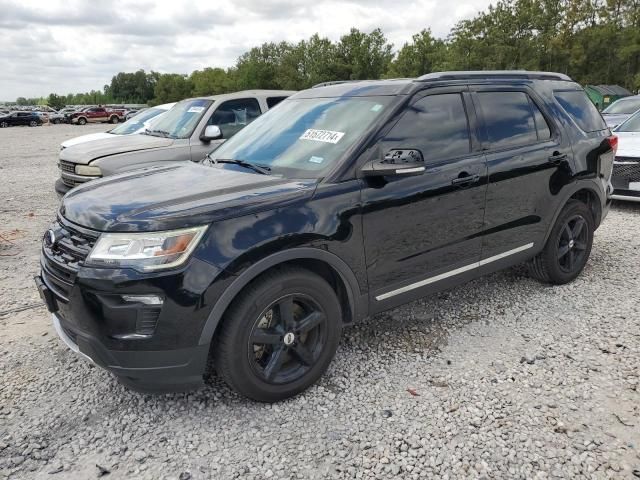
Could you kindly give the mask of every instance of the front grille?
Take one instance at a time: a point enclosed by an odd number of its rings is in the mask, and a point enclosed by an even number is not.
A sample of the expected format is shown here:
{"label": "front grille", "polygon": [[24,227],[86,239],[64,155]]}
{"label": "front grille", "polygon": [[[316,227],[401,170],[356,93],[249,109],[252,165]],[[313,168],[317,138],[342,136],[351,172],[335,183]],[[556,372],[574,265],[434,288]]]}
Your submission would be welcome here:
{"label": "front grille", "polygon": [[43,241],[41,262],[43,278],[48,287],[59,297],[64,300],[68,300],[72,288],[78,271],[93,247],[98,237],[98,233],[76,227],[63,220],[59,220],[52,225],[51,230],[56,238],[52,244],[48,238],[49,232],[46,233]]}
{"label": "front grille", "polygon": [[71,162],[60,160],[59,163],[59,167],[61,171],[71,173],[75,173],[75,166],[76,165]]}
{"label": "front grille", "polygon": [[617,157],[613,167],[613,172],[612,176],[616,179],[622,179],[629,182],[640,182],[640,159]]}

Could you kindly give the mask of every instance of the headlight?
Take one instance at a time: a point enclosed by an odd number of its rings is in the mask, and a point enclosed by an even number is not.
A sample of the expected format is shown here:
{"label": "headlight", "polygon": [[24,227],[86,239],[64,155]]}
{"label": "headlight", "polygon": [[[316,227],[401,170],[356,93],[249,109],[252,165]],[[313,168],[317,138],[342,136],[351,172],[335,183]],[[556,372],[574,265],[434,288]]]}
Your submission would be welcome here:
{"label": "headlight", "polygon": [[86,264],[95,266],[114,267],[130,267],[140,271],[152,271],[172,268],[183,264],[195,248],[206,230],[207,226],[161,232],[135,233],[105,233],[101,235],[86,260]]}
{"label": "headlight", "polygon": [[76,165],[75,170],[76,174],[80,175],[91,176],[101,176],[101,170],[99,167],[91,166],[80,165]]}

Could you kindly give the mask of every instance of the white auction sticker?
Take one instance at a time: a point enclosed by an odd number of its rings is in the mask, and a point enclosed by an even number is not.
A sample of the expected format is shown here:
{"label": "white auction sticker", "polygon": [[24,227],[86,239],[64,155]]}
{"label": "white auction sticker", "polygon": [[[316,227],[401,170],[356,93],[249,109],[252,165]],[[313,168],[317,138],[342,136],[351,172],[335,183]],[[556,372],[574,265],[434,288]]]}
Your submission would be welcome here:
{"label": "white auction sticker", "polygon": [[187,113],[201,113],[203,110],[204,112],[204,107],[198,106],[193,106],[188,109]]}
{"label": "white auction sticker", "polygon": [[304,133],[299,139],[304,140],[309,140],[334,144],[338,143],[345,133],[341,132],[325,130],[307,129]]}

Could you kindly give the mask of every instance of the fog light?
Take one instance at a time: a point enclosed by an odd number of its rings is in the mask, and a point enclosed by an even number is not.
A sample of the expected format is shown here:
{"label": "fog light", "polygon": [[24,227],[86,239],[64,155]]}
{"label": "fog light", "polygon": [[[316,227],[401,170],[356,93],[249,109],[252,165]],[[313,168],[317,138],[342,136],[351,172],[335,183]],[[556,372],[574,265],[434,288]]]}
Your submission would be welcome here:
{"label": "fog light", "polygon": [[122,299],[126,302],[135,303],[141,303],[147,305],[163,305],[163,298],[159,296],[155,295],[121,295]]}

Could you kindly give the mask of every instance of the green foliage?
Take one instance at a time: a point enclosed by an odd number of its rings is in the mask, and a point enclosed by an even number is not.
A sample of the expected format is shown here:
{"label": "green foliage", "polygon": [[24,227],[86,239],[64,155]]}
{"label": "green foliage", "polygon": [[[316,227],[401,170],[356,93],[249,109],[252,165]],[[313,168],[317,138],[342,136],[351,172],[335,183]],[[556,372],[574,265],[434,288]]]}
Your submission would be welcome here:
{"label": "green foliage", "polygon": [[[226,69],[210,67],[195,71],[188,75],[138,72],[116,74],[103,90],[67,96],[50,95],[47,100],[50,105],[114,103],[166,103],[193,96],[212,95],[246,89],[304,89],[321,82],[338,80],[416,77],[433,71],[454,70],[519,69],[554,71],[566,73],[582,84],[619,84],[631,90],[640,90],[640,0],[499,0],[472,19],[460,21],[445,39],[436,39],[427,28],[416,34],[394,54],[393,47],[379,28],[367,33],[354,28],[335,43],[316,34],[297,43],[265,43],[241,55],[233,68]],[[26,99],[22,97],[16,100],[19,105],[34,104],[40,99]]]}
{"label": "green foliage", "polygon": [[162,74],[159,77],[154,90],[155,97],[151,103],[155,105],[160,104],[174,102],[181,100],[190,96],[193,89],[193,84],[186,74]]}

